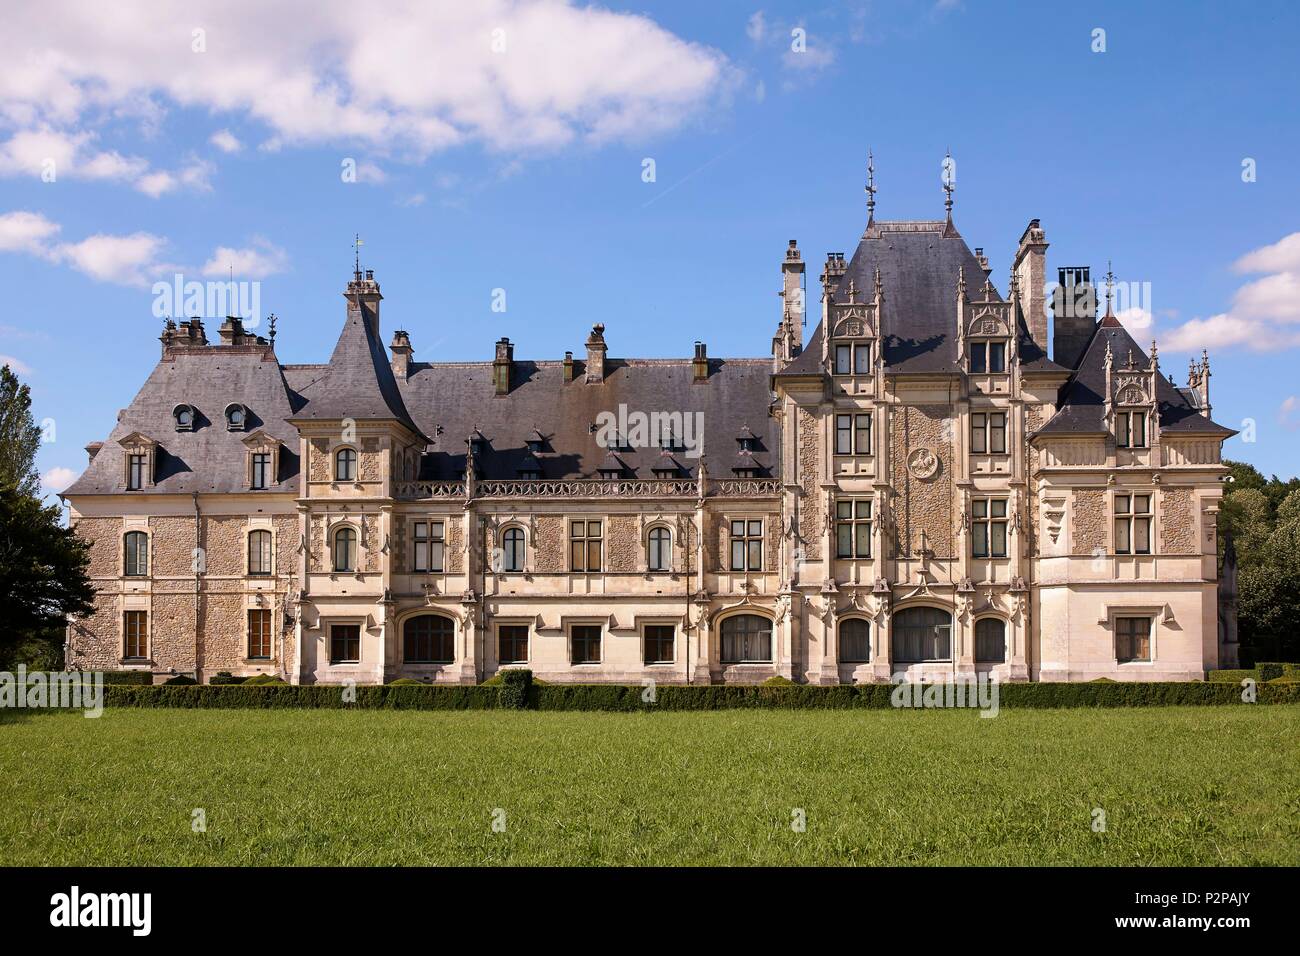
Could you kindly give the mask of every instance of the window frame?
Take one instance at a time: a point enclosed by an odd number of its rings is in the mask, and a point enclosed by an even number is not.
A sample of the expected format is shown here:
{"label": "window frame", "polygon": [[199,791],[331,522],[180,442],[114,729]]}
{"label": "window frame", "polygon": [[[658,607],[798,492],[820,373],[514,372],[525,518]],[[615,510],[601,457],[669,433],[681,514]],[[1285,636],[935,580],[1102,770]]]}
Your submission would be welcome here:
{"label": "window frame", "polygon": [[142,490],[145,485],[146,474],[148,467],[148,454],[139,452],[129,452],[127,459],[127,490]]}
{"label": "window frame", "polygon": [[[773,664],[774,623],[771,619],[759,614],[751,613],[730,614],[719,622],[719,661],[725,666],[749,664]],[[766,657],[745,656],[749,649],[751,640],[761,641],[766,638]],[[764,626],[735,633],[736,623],[743,620],[751,620],[761,622]],[[734,641],[739,640],[742,646],[741,656],[733,658],[728,656],[728,639]],[[728,634],[729,629],[734,633]]]}
{"label": "window frame", "polygon": [[[571,573],[581,573],[586,574],[603,573],[604,535],[604,519],[570,518],[568,522],[569,562]],[[581,560],[577,559],[581,548]],[[593,563],[593,553],[596,557]],[[581,532],[577,530],[581,525]]]}
{"label": "window frame", "polygon": [[672,569],[672,530],[666,526],[661,524],[655,524],[648,529],[646,537],[646,563],[647,571],[653,573],[670,573]]}
{"label": "window frame", "polygon": [[[872,358],[873,343],[869,341],[835,341],[832,353],[832,374],[836,376],[868,375],[873,373]],[[847,359],[843,364],[846,370],[841,370],[842,366],[841,359],[842,354]]]}
{"label": "window frame", "polygon": [[[1149,448],[1149,416],[1146,409],[1124,409],[1116,412],[1115,437],[1117,447],[1132,450],[1143,450]],[[1135,430],[1133,426],[1135,416],[1141,420],[1141,427]],[[1133,441],[1135,432],[1140,433],[1138,443]]]}
{"label": "window frame", "polygon": [[[728,518],[729,542],[729,570],[733,572],[763,572],[764,532],[764,519],[751,517]],[[737,534],[737,525],[743,526],[743,531]]]}
{"label": "window frame", "polygon": [[[274,572],[274,537],[271,531],[265,528],[254,528],[247,533],[246,552],[247,561],[246,570],[248,575],[262,577],[271,576]],[[259,545],[259,559],[265,557],[264,569],[255,569],[255,564],[262,564],[261,560],[254,562],[254,539],[265,542],[264,547]]]}
{"label": "window frame", "polygon": [[251,467],[250,486],[251,490],[267,490],[271,482],[271,476],[273,457],[269,451],[253,451],[251,455]]}
{"label": "window frame", "polygon": [[[642,629],[642,661],[644,666],[655,666],[675,663],[677,628],[675,624],[658,622],[645,623]],[[667,638],[669,649],[668,657],[661,656],[665,638],[662,633],[665,629],[670,634]],[[658,651],[660,656],[651,657],[650,649],[653,642]],[[652,630],[658,632],[655,636],[650,635]]]}
{"label": "window frame", "polygon": [[[953,614],[946,609],[927,605],[919,605],[896,611],[890,618],[890,635],[891,663],[908,664],[951,663],[953,659]],[[905,656],[899,653],[900,643],[904,640],[919,640],[918,648],[925,650],[923,642],[928,639],[936,642],[932,647],[938,650],[940,635],[906,634],[900,632],[922,631],[927,628],[932,628],[936,630],[946,630],[946,656],[921,656],[917,657]],[[940,624],[933,622],[910,625],[905,628],[899,625],[899,619],[922,612],[930,612],[935,615],[947,616],[947,624]]]}
{"label": "window frame", "polygon": [[[149,611],[129,608],[123,610],[123,661],[144,662],[151,660],[149,656],[150,645],[149,636]],[[133,649],[139,653],[132,654]],[[133,648],[132,641],[136,642]]]}
{"label": "window frame", "polygon": [[[499,541],[502,558],[500,573],[525,573],[527,569],[527,536],[525,531],[521,526],[513,524],[505,527],[501,532]],[[512,551],[514,560],[511,560]]]}
{"label": "window frame", "polygon": [[[123,577],[149,577],[149,562],[150,538],[147,532],[138,529],[126,531],[123,536]],[[132,562],[132,542],[138,543],[135,549],[135,562]],[[141,551],[139,542],[143,542],[143,560],[141,560]]]}
{"label": "window frame", "polygon": [[[404,664],[437,665],[455,664],[455,643],[456,631],[454,619],[442,614],[423,611],[406,617],[402,623],[402,660]],[[426,657],[411,653],[413,641],[418,651],[422,642],[428,642],[429,655]],[[413,626],[429,621],[429,633],[412,633]]]}
{"label": "window frame", "polygon": [[869,412],[857,412],[853,413],[836,413],[834,421],[835,437],[835,456],[871,456],[873,452],[873,414]]}
{"label": "window frame", "polygon": [[[331,566],[335,574],[343,573],[347,574],[356,573],[359,566],[359,536],[356,528],[348,523],[334,529],[331,533]],[[346,567],[340,565],[340,557],[339,538],[346,532],[350,537],[346,554],[350,559]]]}
{"label": "window frame", "polygon": [[[979,339],[971,341],[969,351],[969,370],[971,374],[985,375],[990,374],[1006,374],[1007,368],[1008,342],[1004,339]],[[997,362],[992,361],[995,354],[997,358]],[[998,367],[994,368],[995,363]]]}
{"label": "window frame", "polygon": [[[1154,617],[1146,614],[1117,614],[1114,618],[1114,649],[1116,664],[1148,664],[1154,662]],[[1123,633],[1124,622],[1145,622],[1145,633],[1138,633],[1139,629],[1134,629],[1129,633]],[[1132,656],[1121,655],[1121,641],[1130,641],[1129,647]],[[1140,641],[1145,643],[1145,656],[1136,656]]]}
{"label": "window frame", "polygon": [[[426,518],[417,518],[411,522],[412,530],[412,554],[411,563],[412,573],[443,573],[445,565],[445,520]],[[421,551],[423,547],[423,566],[421,566]]]}
{"label": "window frame", "polygon": [[[361,623],[330,623],[329,665],[341,665],[360,664],[362,656],[361,637]],[[340,640],[342,640],[344,651],[348,651],[350,643],[355,642],[356,652],[355,657],[339,656],[337,652]],[[355,630],[355,636],[345,635],[340,639],[340,631]]]}
{"label": "window frame", "polygon": [[[1004,411],[990,410],[970,413],[970,450],[972,454],[993,455],[1007,454],[1008,413]],[[993,448],[995,437],[1001,448]],[[1001,420],[999,424],[994,424],[994,418]]]}
{"label": "window frame", "polygon": [[[873,556],[874,499],[869,497],[846,497],[835,499],[835,536],[836,558],[842,560],[870,560]],[[859,546],[862,542],[864,528],[865,530],[865,553],[861,553]],[[848,546],[846,554],[844,533],[847,529],[848,536]],[[866,511],[865,518],[861,513],[864,506]]]}
{"label": "window frame", "polygon": [[[350,446],[343,446],[336,449],[333,454],[333,473],[335,482],[357,482],[359,456],[356,449]],[[344,455],[347,455],[349,474],[345,477],[340,466]]]}
{"label": "window frame", "polygon": [[[271,660],[273,656],[272,610],[263,608],[249,608],[246,615],[247,627],[246,653],[248,660]],[[262,649],[262,642],[264,642],[265,652],[260,654],[254,651]],[[255,627],[254,622],[255,618],[259,621],[261,626]],[[255,645],[255,639],[259,644]]]}
{"label": "window frame", "polygon": [[[852,616],[839,619],[837,625],[837,653],[839,664],[861,664],[870,663],[872,659],[872,633],[871,622],[866,618],[859,616]],[[865,639],[866,645],[865,655],[858,657],[845,656],[845,636],[844,629],[846,625],[860,625],[866,630],[864,635],[851,636],[854,641]]]}
{"label": "window frame", "polygon": [[[971,557],[978,559],[1000,559],[1009,557],[1009,499],[999,496],[978,496],[971,499],[970,508],[971,540]],[[1000,537],[1001,553],[993,545]],[[1000,505],[1000,513],[996,513]],[[981,538],[983,546],[981,550]]]}
{"label": "window frame", "polygon": [[[1114,495],[1112,507],[1113,517],[1112,527],[1114,555],[1143,556],[1154,554],[1154,493],[1118,492]],[[1135,548],[1135,536],[1139,527],[1144,528],[1146,545],[1144,550]],[[1144,511],[1137,511],[1137,502],[1142,499],[1146,502]],[[1121,538],[1125,543],[1125,547],[1121,548]]]}
{"label": "window frame", "polygon": [[[497,666],[508,665],[525,664],[529,662],[531,649],[531,630],[527,624],[505,622],[497,624]],[[507,659],[502,652],[504,645],[503,641],[507,640],[505,631],[511,631],[513,635],[509,639],[517,650],[517,642],[521,639],[514,632],[522,631],[523,635],[522,640],[524,652],[522,657],[515,655]]]}
{"label": "window frame", "polygon": [[[600,665],[603,661],[603,642],[604,630],[598,623],[578,622],[570,625],[568,629],[569,660],[570,666]],[[582,659],[579,659],[579,646],[583,648]],[[594,645],[595,655],[591,657],[591,650]],[[584,632],[580,637],[578,631]]]}
{"label": "window frame", "polygon": [[[1002,664],[1006,663],[1008,648],[1008,635],[1007,622],[1001,618],[993,615],[986,615],[975,620],[973,632],[974,641],[973,648],[973,659],[976,664]],[[1000,628],[1000,649],[997,657],[981,655],[981,639],[988,639],[989,635],[980,633],[982,629],[987,630],[986,625],[995,624]]]}

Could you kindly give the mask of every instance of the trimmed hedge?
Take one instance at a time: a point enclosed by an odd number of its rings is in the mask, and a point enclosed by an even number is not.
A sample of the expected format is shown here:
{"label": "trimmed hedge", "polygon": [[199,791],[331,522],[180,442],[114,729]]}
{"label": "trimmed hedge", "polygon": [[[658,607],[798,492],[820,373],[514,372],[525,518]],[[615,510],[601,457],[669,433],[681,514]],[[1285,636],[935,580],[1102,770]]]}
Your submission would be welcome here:
{"label": "trimmed hedge", "polygon": [[1213,682],[1227,682],[1239,684],[1241,680],[1252,679],[1260,682],[1273,680],[1283,677],[1300,678],[1300,663],[1278,662],[1259,662],[1255,668],[1213,670],[1208,672],[1208,679]]}
{"label": "trimmed hedge", "polygon": [[530,704],[530,692],[532,685],[532,672],[528,669],[508,669],[500,672],[502,680],[498,693],[499,704],[502,709],[523,709]]}
{"label": "trimmed hedge", "polygon": [[[434,710],[533,709],[545,711],[621,711],[751,709],[890,709],[896,687],[888,684],[817,686],[660,685],[655,688],[653,703],[643,699],[650,689],[623,685],[564,685],[530,686],[521,702],[517,686],[429,686],[361,685],[354,688],[355,702],[343,702],[344,687],[319,685],[240,685],[204,685],[106,686],[105,704],[112,707],[393,709]],[[999,685],[999,706],[1014,709],[1240,704],[1242,688],[1227,683],[1189,682],[1185,683],[1019,683]],[[1300,681],[1257,685],[1259,703],[1300,703]]]}
{"label": "trimmed hedge", "polygon": [[103,684],[108,685],[151,685],[153,680],[151,672],[140,670],[130,670],[126,671],[103,671]]}

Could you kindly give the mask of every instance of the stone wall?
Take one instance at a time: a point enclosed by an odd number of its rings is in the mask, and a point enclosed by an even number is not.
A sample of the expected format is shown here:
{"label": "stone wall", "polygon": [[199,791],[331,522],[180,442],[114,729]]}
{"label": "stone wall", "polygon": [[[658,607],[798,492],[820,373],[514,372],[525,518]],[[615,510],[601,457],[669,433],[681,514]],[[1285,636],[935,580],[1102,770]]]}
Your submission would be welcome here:
{"label": "stone wall", "polygon": [[309,454],[308,475],[310,481],[329,481],[331,477],[331,470],[329,458],[328,441],[322,438],[312,438],[309,443]]}
{"label": "stone wall", "polygon": [[642,562],[640,558],[641,548],[638,517],[634,515],[613,515],[608,520],[606,534],[606,569],[611,572],[634,572],[640,569]]}
{"label": "stone wall", "polygon": [[821,426],[817,416],[799,406],[796,410],[797,450],[797,480],[803,492],[797,502],[798,523],[805,559],[816,560],[821,558],[822,537],[819,483],[822,475],[821,448]]}
{"label": "stone wall", "polygon": [[[953,504],[953,479],[952,420],[947,406],[930,405],[926,406],[899,406],[894,409],[890,432],[893,487],[896,493],[893,508],[896,553],[910,557],[918,545],[923,531],[927,545],[935,558],[945,559],[954,557],[956,517]],[[908,455],[919,448],[928,449],[938,457],[939,465],[934,474],[924,478],[915,477],[908,468]]]}
{"label": "stone wall", "polygon": [[92,578],[99,577],[117,577],[121,572],[121,539],[124,532],[122,520],[116,517],[104,517],[100,518],[80,518],[75,525],[77,535],[90,542],[89,556],[90,560],[89,574]]}
{"label": "stone wall", "polygon": [[[1039,504],[1038,495],[1033,492],[1035,485],[1033,477],[1040,463],[1040,453],[1036,448],[1026,445],[1026,455],[1025,468],[1029,481],[1028,486],[1030,490],[1026,501],[1027,525],[1025,540],[1029,557],[1036,557],[1039,552]],[[1026,405],[1025,410],[1025,435],[1032,434],[1042,427],[1044,420],[1044,413],[1041,405]]]}
{"label": "stone wall", "polygon": [[1107,551],[1105,492],[1098,490],[1075,490],[1072,494],[1070,514],[1072,553],[1079,555],[1088,555]]}
{"label": "stone wall", "polygon": [[1161,553],[1182,555],[1197,553],[1197,539],[1195,526],[1194,497],[1192,488],[1164,488],[1159,496],[1161,511],[1159,518],[1160,528]]}
{"label": "stone wall", "polygon": [[444,536],[445,542],[445,554],[444,567],[447,573],[462,573],[464,569],[465,557],[465,547],[463,523],[458,516],[449,516],[446,521]]}
{"label": "stone wall", "polygon": [[[195,521],[193,517],[176,516],[150,517],[149,524],[151,532],[152,558],[151,573],[156,577],[183,577],[192,578],[195,573]],[[209,526],[211,519],[207,519],[202,522]]]}

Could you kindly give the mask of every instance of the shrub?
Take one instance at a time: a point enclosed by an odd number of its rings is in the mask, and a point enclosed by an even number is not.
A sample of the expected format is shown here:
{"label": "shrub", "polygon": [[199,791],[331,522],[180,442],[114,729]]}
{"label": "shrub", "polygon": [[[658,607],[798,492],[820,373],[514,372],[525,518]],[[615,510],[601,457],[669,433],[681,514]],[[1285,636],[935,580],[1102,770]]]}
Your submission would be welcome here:
{"label": "shrub", "polygon": [[779,675],[775,675],[764,680],[760,686],[796,686],[796,682],[788,678]]}
{"label": "shrub", "polygon": [[425,686],[425,682],[411,678],[399,678],[392,681],[388,682],[387,686]]}
{"label": "shrub", "polygon": [[287,683],[277,676],[272,674],[258,674],[247,678],[243,683],[246,686],[284,685]]}
{"label": "shrub", "polygon": [[522,709],[529,704],[532,681],[532,672],[528,669],[516,669],[512,668],[500,672],[501,682],[498,693],[500,706],[504,709]]}
{"label": "shrub", "polygon": [[[511,668],[499,671],[491,677],[485,680],[477,686],[492,687],[500,687],[504,682],[504,675],[510,672]],[[533,677],[531,680],[531,686],[547,686],[547,682]]]}
{"label": "shrub", "polygon": [[1286,667],[1283,663],[1269,662],[1257,662],[1255,670],[1258,676],[1258,680],[1262,682],[1272,681],[1283,676]]}
{"label": "shrub", "polygon": [[181,674],[173,677],[163,682],[164,685],[178,686],[181,685],[196,685],[198,682],[193,678],[187,675]]}
{"label": "shrub", "polygon": [[209,683],[213,685],[235,685],[244,683],[247,678],[240,676],[236,676],[228,671],[221,671],[216,674],[210,679]]}
{"label": "shrub", "polygon": [[1100,683],[1117,683],[1113,679],[1103,676],[1091,680],[1089,683],[1097,684]]}
{"label": "shrub", "polygon": [[1255,669],[1224,669],[1222,670],[1210,670],[1208,677],[1210,682],[1226,682],[1236,684],[1245,679],[1258,679]]}
{"label": "shrub", "polygon": [[133,670],[129,671],[102,671],[104,685],[149,685],[153,684],[151,672],[146,671]]}

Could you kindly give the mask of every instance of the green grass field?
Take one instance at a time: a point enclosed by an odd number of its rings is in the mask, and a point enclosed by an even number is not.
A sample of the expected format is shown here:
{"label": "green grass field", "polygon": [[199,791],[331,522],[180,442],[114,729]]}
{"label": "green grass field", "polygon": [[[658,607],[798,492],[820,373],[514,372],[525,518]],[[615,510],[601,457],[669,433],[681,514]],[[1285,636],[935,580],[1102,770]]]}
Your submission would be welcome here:
{"label": "green grass field", "polygon": [[[1274,706],[1009,711],[987,720],[970,711],[735,711],[643,714],[480,712],[110,710],[94,721],[68,713],[0,716],[0,862],[7,864],[657,864],[1300,864],[1300,706]],[[206,811],[207,832],[192,832],[194,809]],[[1092,831],[1094,807],[1106,813],[1106,832]],[[795,807],[806,812],[806,832],[791,829]],[[505,810],[505,832],[492,830],[495,808]]]}

